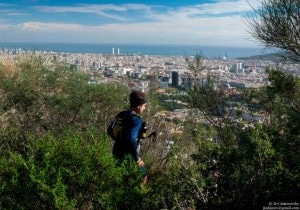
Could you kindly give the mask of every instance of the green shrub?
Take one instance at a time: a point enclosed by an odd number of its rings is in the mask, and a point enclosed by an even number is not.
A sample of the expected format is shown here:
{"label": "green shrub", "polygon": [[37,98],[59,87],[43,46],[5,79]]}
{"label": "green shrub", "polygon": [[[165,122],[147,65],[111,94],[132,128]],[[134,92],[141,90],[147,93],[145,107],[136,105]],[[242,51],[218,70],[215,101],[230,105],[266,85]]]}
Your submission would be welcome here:
{"label": "green shrub", "polygon": [[73,132],[69,132],[59,137],[55,137],[49,134],[42,138],[38,139],[32,138],[28,144],[28,151],[26,155],[8,152],[0,158],[0,208],[9,209],[72,209],[76,208],[83,209],[117,209],[121,206],[126,207],[133,207],[137,208],[144,204],[142,202],[145,192],[140,186],[142,178],[139,174],[136,164],[129,161],[118,167],[115,160],[112,156],[105,137],[99,139],[91,136],[89,142],[86,141],[87,136],[80,135]]}
{"label": "green shrub", "polygon": [[18,61],[17,66],[11,67],[0,64],[0,123],[0,154],[7,150],[13,150],[20,153],[24,153],[28,133],[36,137],[41,136],[48,132],[57,135],[64,131],[67,126],[82,131],[90,128],[96,126],[102,133],[106,130],[106,126],[111,118],[127,104],[123,103],[128,96],[128,90],[123,85],[115,84],[103,84],[91,85],[88,83],[89,79],[89,75],[85,73],[75,71],[71,71],[68,67],[58,64],[54,65],[50,67],[43,63],[42,58],[34,57],[30,59]]}

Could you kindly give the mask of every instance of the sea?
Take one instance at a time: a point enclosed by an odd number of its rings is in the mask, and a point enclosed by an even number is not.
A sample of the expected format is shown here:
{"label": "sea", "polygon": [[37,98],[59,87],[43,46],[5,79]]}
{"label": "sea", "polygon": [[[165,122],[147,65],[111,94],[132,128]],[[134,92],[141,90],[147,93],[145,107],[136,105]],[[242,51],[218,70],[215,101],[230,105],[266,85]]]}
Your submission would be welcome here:
{"label": "sea", "polygon": [[257,48],[234,47],[214,46],[186,45],[168,45],[164,44],[160,45],[156,44],[118,44],[114,43],[108,44],[73,43],[72,43],[0,43],[0,49],[20,49],[25,50],[44,51],[48,51],[66,53],[87,53],[108,54],[112,54],[114,50],[114,54],[127,55],[147,55],[170,56],[192,56],[198,54],[208,58],[221,57],[234,58],[255,56],[256,55],[261,55],[265,52],[261,49]]}

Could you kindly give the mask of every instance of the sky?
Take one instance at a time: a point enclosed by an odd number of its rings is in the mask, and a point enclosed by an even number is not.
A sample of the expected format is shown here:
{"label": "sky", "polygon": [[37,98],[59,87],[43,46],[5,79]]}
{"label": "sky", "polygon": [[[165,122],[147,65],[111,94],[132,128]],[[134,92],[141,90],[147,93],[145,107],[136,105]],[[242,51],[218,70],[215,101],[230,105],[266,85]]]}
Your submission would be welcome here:
{"label": "sky", "polygon": [[243,47],[258,47],[258,42],[253,39],[248,31],[249,29],[245,23],[246,15],[254,10],[250,6],[256,7],[258,4],[257,0],[154,0],[130,0],[132,1],[118,0],[109,1],[103,0],[22,0],[17,1],[13,0],[0,0],[0,42],[59,43],[110,43],[133,44],[176,44],[218,46]]}

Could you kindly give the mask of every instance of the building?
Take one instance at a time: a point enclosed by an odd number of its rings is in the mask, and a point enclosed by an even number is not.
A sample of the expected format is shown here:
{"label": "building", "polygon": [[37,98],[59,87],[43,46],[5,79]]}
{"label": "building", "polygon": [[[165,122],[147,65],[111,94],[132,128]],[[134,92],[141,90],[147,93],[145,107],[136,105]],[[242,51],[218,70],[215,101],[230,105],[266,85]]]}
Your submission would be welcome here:
{"label": "building", "polygon": [[173,71],[172,74],[172,86],[174,87],[178,87],[179,85],[179,72],[177,71]]}
{"label": "building", "polygon": [[239,73],[243,72],[243,63],[236,63],[232,65],[231,70],[232,73]]}

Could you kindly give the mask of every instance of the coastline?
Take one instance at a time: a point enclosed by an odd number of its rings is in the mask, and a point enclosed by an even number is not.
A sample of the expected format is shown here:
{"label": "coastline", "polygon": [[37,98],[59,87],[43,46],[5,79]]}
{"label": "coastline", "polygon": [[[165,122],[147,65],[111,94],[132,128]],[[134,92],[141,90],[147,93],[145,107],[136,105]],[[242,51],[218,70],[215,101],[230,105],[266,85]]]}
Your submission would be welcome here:
{"label": "coastline", "polygon": [[170,56],[192,56],[198,54],[200,54],[207,58],[220,57],[224,57],[224,56],[232,58],[241,57],[247,57],[257,55],[261,55],[263,51],[262,49],[247,47],[240,47],[208,46],[186,45],[172,45],[160,44],[162,45],[154,44],[129,44],[107,43],[102,44],[98,43],[93,44],[91,43],[32,43],[26,42],[22,43],[12,42],[10,43],[0,42],[0,50],[5,48],[16,49],[30,50],[43,51],[49,51],[67,53],[87,53],[108,54],[112,54],[113,50],[115,53],[132,55],[147,55]]}

